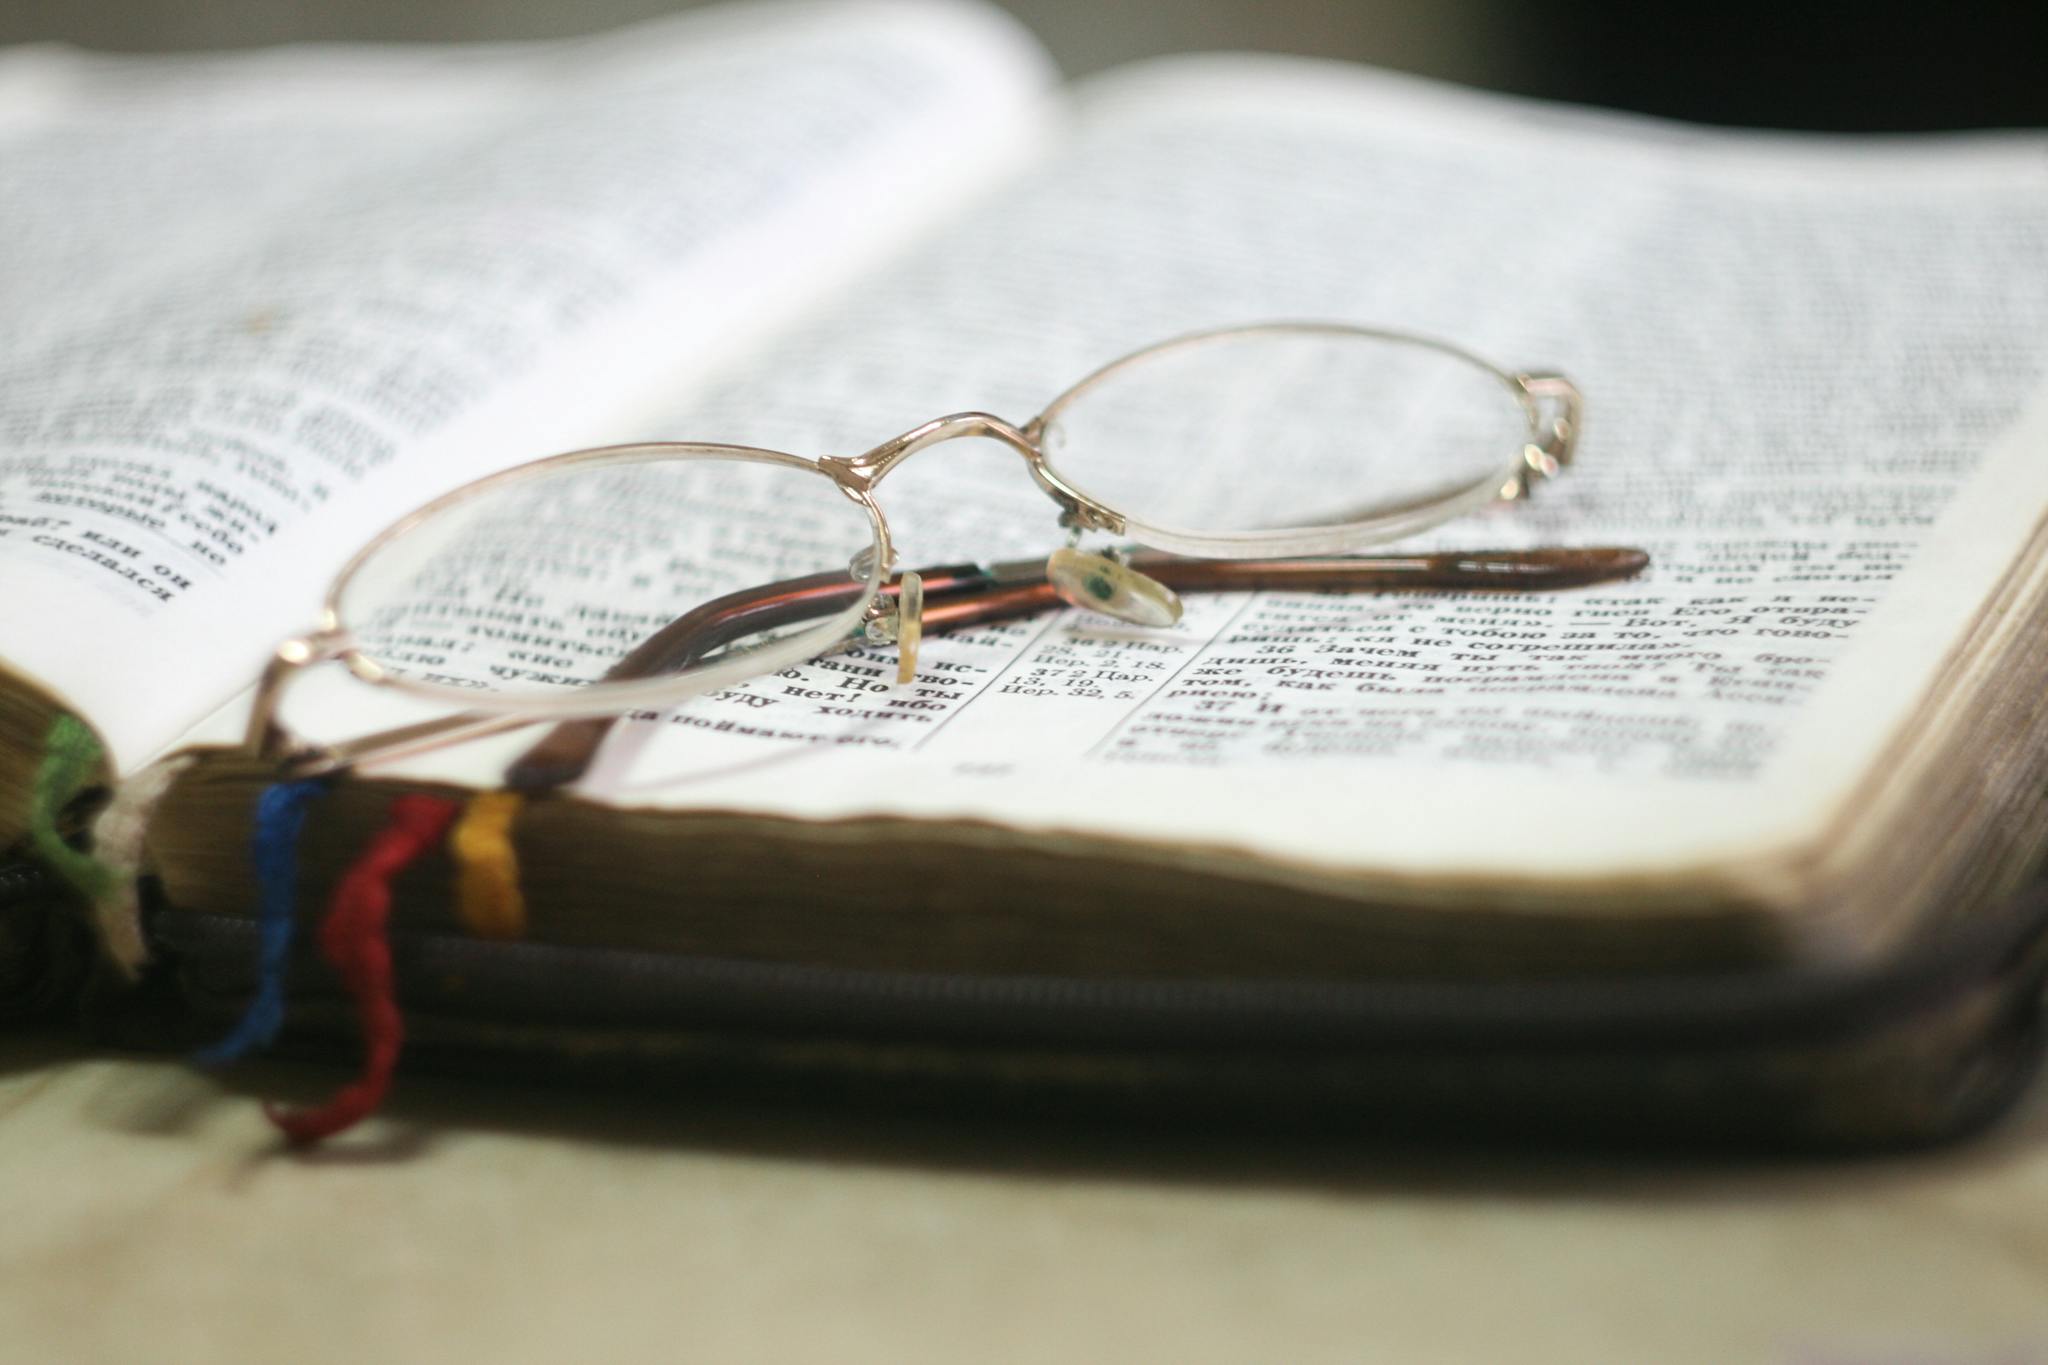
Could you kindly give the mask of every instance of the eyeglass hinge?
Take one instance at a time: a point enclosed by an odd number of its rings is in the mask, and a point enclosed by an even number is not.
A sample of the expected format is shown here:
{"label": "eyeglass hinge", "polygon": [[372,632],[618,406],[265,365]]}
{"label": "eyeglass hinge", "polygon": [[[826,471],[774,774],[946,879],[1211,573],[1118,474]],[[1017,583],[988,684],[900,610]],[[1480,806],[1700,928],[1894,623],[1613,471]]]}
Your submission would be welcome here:
{"label": "eyeglass hinge", "polygon": [[339,657],[347,646],[347,633],[325,627],[309,635],[293,638],[279,645],[259,677],[245,732],[245,747],[263,758],[300,758],[311,752],[307,746],[298,744],[277,718],[282,694],[288,683],[307,667]]}

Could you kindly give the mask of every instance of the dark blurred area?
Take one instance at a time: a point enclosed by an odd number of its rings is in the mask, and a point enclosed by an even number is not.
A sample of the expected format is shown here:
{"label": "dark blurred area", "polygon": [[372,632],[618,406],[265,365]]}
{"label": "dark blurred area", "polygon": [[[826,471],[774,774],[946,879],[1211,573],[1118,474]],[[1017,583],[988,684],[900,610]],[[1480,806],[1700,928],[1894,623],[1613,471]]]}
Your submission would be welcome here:
{"label": "dark blurred area", "polygon": [[2030,127],[2048,124],[2048,82],[2042,75],[2048,52],[2048,3],[1937,6],[1923,3],[1720,5],[1594,3],[1504,5],[1532,29],[1529,50],[1543,54],[1514,86],[1522,92],[1712,123],[1850,131],[1892,131],[1984,127]]}
{"label": "dark blurred area", "polygon": [[[1214,49],[1289,51],[1360,61],[1484,87],[1719,124],[1855,131],[1894,131],[2048,125],[2048,2],[1937,6],[1922,3],[1669,5],[1592,0],[1213,0],[1118,5],[1097,0],[1007,0],[1006,7],[1039,37],[1069,75],[1079,75],[1156,53]],[[420,41],[546,38],[594,31],[692,6],[675,0],[81,0],[9,0],[0,6],[0,44],[49,39],[114,50],[155,51],[230,48],[300,40]]]}

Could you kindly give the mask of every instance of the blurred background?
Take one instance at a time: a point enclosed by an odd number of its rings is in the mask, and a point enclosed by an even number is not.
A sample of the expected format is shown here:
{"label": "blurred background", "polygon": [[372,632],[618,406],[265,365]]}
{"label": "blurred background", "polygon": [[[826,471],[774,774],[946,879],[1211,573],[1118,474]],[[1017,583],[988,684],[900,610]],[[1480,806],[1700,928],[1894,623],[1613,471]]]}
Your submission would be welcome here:
{"label": "blurred background", "polygon": [[[1127,0],[1007,0],[1006,7],[1041,38],[1070,76],[1148,55],[1192,49],[1247,49],[1303,52],[1366,62],[1496,89],[1724,124],[1867,131],[2048,125],[2048,2],[1937,6],[1872,0],[1853,6],[1797,3],[1646,4],[1623,0]],[[690,6],[675,0],[7,0],[0,4],[0,44],[51,39],[118,51],[229,48],[298,40],[468,40],[554,37],[590,32]]]}

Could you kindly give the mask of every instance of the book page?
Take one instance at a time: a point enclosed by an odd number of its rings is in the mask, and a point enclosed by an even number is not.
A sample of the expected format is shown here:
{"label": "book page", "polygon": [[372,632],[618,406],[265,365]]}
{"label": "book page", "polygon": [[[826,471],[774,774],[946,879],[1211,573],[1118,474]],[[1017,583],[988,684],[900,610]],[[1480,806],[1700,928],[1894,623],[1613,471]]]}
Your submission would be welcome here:
{"label": "book page", "polygon": [[565,44],[443,49],[307,48],[226,57],[116,58],[28,48],[0,55],[0,310],[0,657],[65,694],[131,766],[248,683],[278,640],[315,625],[322,588],[349,554],[381,525],[442,490],[496,468],[621,434],[696,356],[731,351],[995,174],[1030,140],[1050,72],[1030,41],[998,14],[969,6],[890,3],[750,5]]}
{"label": "book page", "polygon": [[[919,678],[899,687],[888,648],[840,654],[639,719],[614,740],[583,793],[601,801],[808,815],[903,814],[1235,847],[1338,869],[1609,876],[1701,865],[1807,835],[1873,757],[2048,506],[2047,422],[2021,420],[2048,364],[2048,145],[2035,136],[1859,141],[1711,132],[1479,96],[1307,62],[1218,59],[1162,62],[1086,86],[1073,134],[1057,155],[955,229],[776,344],[772,361],[725,372],[658,424],[660,434],[844,455],[948,410],[985,409],[1021,422],[1073,380],[1123,351],[1183,331],[1269,318],[1323,318],[1408,329],[1456,342],[1510,369],[1559,369],[1580,382],[1589,410],[1577,466],[1526,505],[1496,506],[1413,543],[1465,548],[1622,542],[1651,551],[1653,570],[1628,584],[1550,595],[1349,596],[1269,593],[1192,597],[1178,627],[1148,632],[1073,610],[925,642]],[[916,457],[879,490],[906,564],[1042,555],[1063,538],[1013,453],[946,447]],[[521,737],[409,762],[397,771],[491,783]],[[368,689],[340,683],[304,712],[333,723]],[[1159,478],[1188,476],[1163,450]]]}

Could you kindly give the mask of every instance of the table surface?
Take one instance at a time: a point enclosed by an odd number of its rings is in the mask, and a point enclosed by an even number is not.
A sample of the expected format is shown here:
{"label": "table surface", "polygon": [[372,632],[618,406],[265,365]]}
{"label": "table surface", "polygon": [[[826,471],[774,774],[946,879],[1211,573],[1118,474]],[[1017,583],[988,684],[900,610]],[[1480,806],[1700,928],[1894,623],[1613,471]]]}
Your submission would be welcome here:
{"label": "table surface", "polygon": [[1693,1161],[1376,1149],[1322,1142],[1090,1132],[800,1109],[696,1105],[672,1096],[593,1095],[408,1077],[384,1118],[312,1155],[284,1151],[258,1111],[257,1094],[306,1101],[337,1079],[333,1071],[266,1063],[217,1079],[164,1060],[96,1057],[61,1042],[15,1038],[0,1044],[0,1358],[40,1361],[778,1360],[1603,1361],[2016,1365],[2048,1361],[2048,1085],[1993,1131],[1948,1151],[1849,1162]]}

